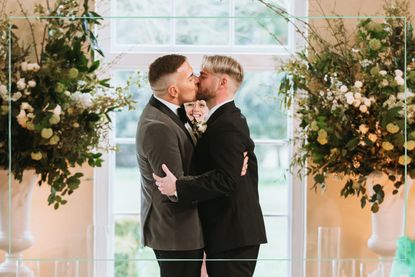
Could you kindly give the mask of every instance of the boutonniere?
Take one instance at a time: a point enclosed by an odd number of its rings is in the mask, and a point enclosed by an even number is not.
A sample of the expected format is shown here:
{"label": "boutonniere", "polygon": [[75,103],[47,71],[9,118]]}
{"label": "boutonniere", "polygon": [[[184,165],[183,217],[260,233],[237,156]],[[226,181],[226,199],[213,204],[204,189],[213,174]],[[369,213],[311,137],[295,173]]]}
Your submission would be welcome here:
{"label": "boutonniere", "polygon": [[206,130],[207,129],[207,125],[206,121],[198,121],[194,119],[191,123],[193,133],[198,140]]}

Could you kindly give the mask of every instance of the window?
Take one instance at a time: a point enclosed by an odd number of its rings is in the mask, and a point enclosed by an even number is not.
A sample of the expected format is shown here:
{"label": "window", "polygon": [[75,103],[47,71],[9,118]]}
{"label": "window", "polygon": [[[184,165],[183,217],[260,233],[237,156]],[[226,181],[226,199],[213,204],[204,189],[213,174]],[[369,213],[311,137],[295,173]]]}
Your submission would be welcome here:
{"label": "window", "polygon": [[[246,117],[255,143],[259,169],[259,193],[267,230],[268,244],[262,246],[259,257],[267,260],[257,263],[256,276],[302,276],[302,267],[289,261],[293,258],[302,260],[303,255],[304,219],[304,190],[301,185],[293,186],[294,179],[288,173],[290,150],[289,140],[293,125],[286,111],[281,110],[276,91],[279,79],[274,69],[277,65],[274,57],[285,58],[288,49],[293,49],[296,42],[293,30],[256,0],[195,0],[190,2],[183,0],[154,0],[150,1],[112,0],[108,2],[97,2],[97,11],[106,17],[105,11],[110,11],[111,16],[105,19],[106,24],[99,30],[99,41],[106,55],[107,73],[115,84],[123,84],[136,69],[145,73],[149,64],[157,57],[166,53],[180,53],[187,56],[196,71],[204,54],[214,53],[232,55],[245,67],[246,79],[237,94],[235,101]],[[119,258],[115,264],[96,268],[97,276],[130,276],[133,271],[136,276],[158,276],[157,262],[138,261],[142,259],[155,259],[149,248],[139,249],[140,178],[135,153],[135,133],[138,119],[151,94],[149,87],[134,88],[134,96],[137,102],[136,111],[123,111],[114,116],[113,141],[119,148],[119,152],[107,154],[105,166],[96,170],[95,205],[96,246],[95,258]],[[284,1],[269,1],[284,8],[292,14],[304,15],[306,0]],[[132,263],[124,259],[138,259]],[[283,261],[270,261],[277,258]]]}

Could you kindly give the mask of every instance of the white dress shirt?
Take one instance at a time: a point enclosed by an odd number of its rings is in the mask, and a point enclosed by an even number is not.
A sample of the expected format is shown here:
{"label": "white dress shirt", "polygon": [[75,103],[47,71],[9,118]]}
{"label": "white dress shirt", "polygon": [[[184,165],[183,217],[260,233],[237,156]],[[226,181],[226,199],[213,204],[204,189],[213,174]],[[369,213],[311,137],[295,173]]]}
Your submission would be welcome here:
{"label": "white dress shirt", "polygon": [[208,115],[206,117],[206,121],[208,121],[208,120],[215,111],[225,104],[229,103],[230,102],[234,101],[234,98],[231,99],[226,101],[215,106],[211,109],[209,111]]}

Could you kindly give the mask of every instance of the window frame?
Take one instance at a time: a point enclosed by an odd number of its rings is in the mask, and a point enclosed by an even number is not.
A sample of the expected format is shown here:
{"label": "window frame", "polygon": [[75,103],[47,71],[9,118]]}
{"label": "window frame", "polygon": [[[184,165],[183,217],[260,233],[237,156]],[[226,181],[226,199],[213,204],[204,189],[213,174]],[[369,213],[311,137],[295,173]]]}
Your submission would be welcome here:
{"label": "window frame", "polygon": [[[284,61],[291,56],[280,51],[263,51],[263,47],[257,48],[253,47],[248,51],[230,51],[233,49],[221,49],[217,47],[208,47],[204,48],[197,46],[197,51],[191,47],[159,48],[143,49],[134,53],[127,51],[117,51],[111,52],[112,47],[110,39],[102,39],[100,44],[103,51],[106,55],[102,61],[104,66],[111,66],[111,70],[146,70],[151,62],[161,55],[173,52],[182,54],[187,57],[190,64],[199,65],[204,54],[218,53],[232,56],[241,63],[245,71],[274,71],[277,65],[276,59]],[[115,153],[103,153],[104,162],[101,168],[94,168],[94,245],[93,254],[94,260],[106,260],[104,267],[100,262],[94,262],[94,275],[105,277],[114,276],[114,262],[109,262],[114,260],[114,218],[112,192],[113,186],[112,182],[115,169]],[[301,179],[295,175],[290,174],[288,178],[289,188],[288,192],[289,202],[289,209],[287,215],[272,214],[271,216],[288,217],[288,229],[289,235],[288,239],[289,265],[288,269],[291,276],[305,276],[306,216],[307,199],[306,178]],[[293,132],[300,124],[291,119],[287,125],[289,138],[285,140],[254,140],[257,146],[266,144],[275,145],[282,144],[289,145],[291,157],[297,147],[289,143],[288,139],[293,137]],[[290,13],[296,16],[304,18],[307,16],[308,6],[307,0],[292,0],[290,4]],[[299,49],[305,46],[303,39],[297,34],[292,26],[289,26],[288,46],[292,54],[295,49]],[[134,138],[115,138],[115,132],[112,132],[108,139],[111,144],[135,144]],[[97,3],[96,9],[99,14],[105,14],[105,11],[111,11],[111,0]],[[97,29],[98,39],[111,37],[111,24]],[[100,73],[107,78],[111,76],[110,72]],[[104,19],[110,21],[112,17],[103,16]],[[116,127],[114,120],[113,131]],[[293,172],[298,172],[295,167]],[[293,118],[289,114],[288,118]],[[132,214],[128,212],[123,214]]]}

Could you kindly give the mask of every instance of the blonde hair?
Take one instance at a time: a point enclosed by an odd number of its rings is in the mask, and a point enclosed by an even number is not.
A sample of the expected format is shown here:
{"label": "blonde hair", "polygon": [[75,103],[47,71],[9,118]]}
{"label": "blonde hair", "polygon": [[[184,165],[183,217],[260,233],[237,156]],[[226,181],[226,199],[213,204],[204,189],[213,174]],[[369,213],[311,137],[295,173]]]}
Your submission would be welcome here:
{"label": "blonde hair", "polygon": [[213,73],[226,74],[236,81],[238,87],[242,82],[244,77],[244,73],[241,65],[237,61],[230,57],[217,55],[210,56],[204,56],[202,63],[202,68],[208,71]]}

